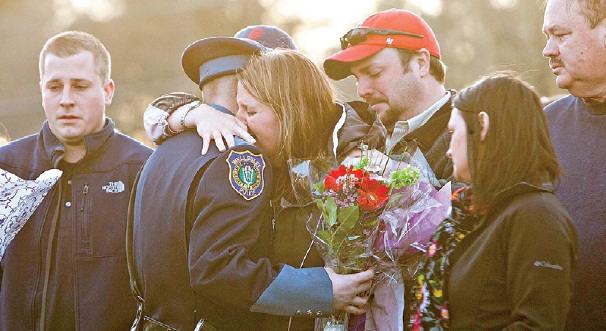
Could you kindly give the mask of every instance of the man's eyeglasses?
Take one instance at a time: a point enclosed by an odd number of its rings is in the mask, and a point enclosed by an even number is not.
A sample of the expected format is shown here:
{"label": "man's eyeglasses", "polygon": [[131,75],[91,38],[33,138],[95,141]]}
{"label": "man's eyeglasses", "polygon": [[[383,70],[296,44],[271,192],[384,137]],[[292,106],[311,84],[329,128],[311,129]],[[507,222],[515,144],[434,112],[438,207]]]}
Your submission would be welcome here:
{"label": "man's eyeglasses", "polygon": [[354,46],[366,40],[368,34],[389,35],[402,35],[417,38],[423,38],[423,35],[400,31],[392,30],[384,30],[368,28],[354,28],[349,31],[340,38],[341,45],[341,49],[345,50],[349,44],[350,45]]}

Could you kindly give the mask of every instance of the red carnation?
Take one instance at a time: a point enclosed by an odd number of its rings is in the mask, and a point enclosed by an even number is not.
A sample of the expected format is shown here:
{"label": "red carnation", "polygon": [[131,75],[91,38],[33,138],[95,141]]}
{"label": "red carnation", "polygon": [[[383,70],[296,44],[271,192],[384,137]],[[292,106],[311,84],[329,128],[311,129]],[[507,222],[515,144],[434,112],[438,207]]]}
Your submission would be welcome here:
{"label": "red carnation", "polygon": [[335,192],[341,192],[345,184],[355,184],[361,179],[363,175],[363,171],[360,169],[353,169],[351,165],[348,169],[345,165],[340,165],[337,169],[331,170],[329,174],[326,178],[324,182],[324,190],[331,190]]}
{"label": "red carnation", "polygon": [[379,181],[371,178],[366,174],[362,181],[358,190],[359,196],[358,200],[358,204],[363,210],[368,212],[377,210],[383,207],[388,201],[389,197],[387,194],[389,191],[389,187]]}

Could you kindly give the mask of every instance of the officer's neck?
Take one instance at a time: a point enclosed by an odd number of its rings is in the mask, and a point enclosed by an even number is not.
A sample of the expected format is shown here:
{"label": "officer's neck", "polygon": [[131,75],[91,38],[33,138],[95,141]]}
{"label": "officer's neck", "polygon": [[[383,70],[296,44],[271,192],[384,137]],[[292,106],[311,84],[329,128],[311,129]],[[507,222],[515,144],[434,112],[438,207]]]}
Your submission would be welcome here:
{"label": "officer's neck", "polygon": [[207,104],[216,104],[224,107],[230,110],[235,115],[238,109],[236,101],[237,79],[235,75],[227,75],[214,79],[203,86],[202,90],[204,98],[204,102]]}

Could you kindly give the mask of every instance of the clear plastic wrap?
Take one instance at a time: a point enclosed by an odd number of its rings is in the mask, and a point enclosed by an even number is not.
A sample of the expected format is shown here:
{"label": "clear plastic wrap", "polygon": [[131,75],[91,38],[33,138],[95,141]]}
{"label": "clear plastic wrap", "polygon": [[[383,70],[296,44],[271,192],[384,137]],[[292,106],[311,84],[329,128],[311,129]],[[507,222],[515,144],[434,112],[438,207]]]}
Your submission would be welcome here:
{"label": "clear plastic wrap", "polygon": [[[349,330],[402,330],[404,280],[414,276],[426,244],[436,227],[446,216],[450,203],[451,190],[449,182],[439,190],[432,186],[437,182],[421,153],[415,153],[407,158],[410,163],[392,159],[376,151],[363,151],[362,158],[347,158],[341,166],[321,164],[317,168],[313,162],[302,160],[291,160],[291,180],[300,203],[307,203],[315,200],[322,213],[317,217],[311,214],[307,227],[314,240],[315,247],[324,259],[327,265],[333,267],[337,273],[345,274],[359,272],[372,267],[375,272],[372,291],[374,295],[367,308],[367,315],[361,319],[353,317],[349,324]],[[324,330],[348,330],[342,316],[335,316],[324,323]]]}

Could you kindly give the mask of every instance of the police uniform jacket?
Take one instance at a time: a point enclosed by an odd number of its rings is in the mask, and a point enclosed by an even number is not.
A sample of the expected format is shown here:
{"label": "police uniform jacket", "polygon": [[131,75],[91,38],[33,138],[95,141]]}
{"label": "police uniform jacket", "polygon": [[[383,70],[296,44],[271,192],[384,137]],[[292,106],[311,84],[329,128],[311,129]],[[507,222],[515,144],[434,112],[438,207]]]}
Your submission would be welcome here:
{"label": "police uniform jacket", "polygon": [[[126,136],[114,131],[114,123],[108,118],[103,130],[83,136],[87,153],[75,166],[71,179],[61,178],[51,190],[8,247],[1,263],[0,306],[0,330],[32,330],[41,328],[40,319],[45,316],[45,329],[52,330],[58,329],[53,320],[72,318],[75,330],[127,330],[135,315],[136,305],[130,293],[124,238],[130,191],[138,171],[153,150]],[[63,157],[64,147],[45,122],[39,133],[12,142],[0,148],[0,167],[24,179],[32,180],[48,169],[56,168]],[[69,312],[58,310],[53,304],[61,303],[66,298],[72,307]],[[59,200],[61,187],[68,188],[71,199],[64,201]],[[56,254],[57,243],[69,250],[67,255]],[[59,225],[70,232],[70,236],[56,234]],[[60,214],[56,213],[62,201],[64,206]],[[47,299],[43,301],[44,293]]]}
{"label": "police uniform jacket", "polygon": [[[204,156],[198,155],[203,143],[195,131],[188,131],[165,141],[154,153],[142,170],[134,201],[133,254],[146,315],[180,330],[192,330],[202,317],[220,330],[262,330],[261,325],[266,313],[289,315],[291,311],[283,307],[282,302],[295,302],[329,314],[332,304],[331,282],[323,268],[296,269],[287,265],[270,261],[269,257],[271,230],[270,198],[272,186],[272,174],[270,162],[255,146],[239,145],[221,154],[214,148]],[[249,190],[238,182],[246,166],[254,168],[253,181],[257,186]]]}

